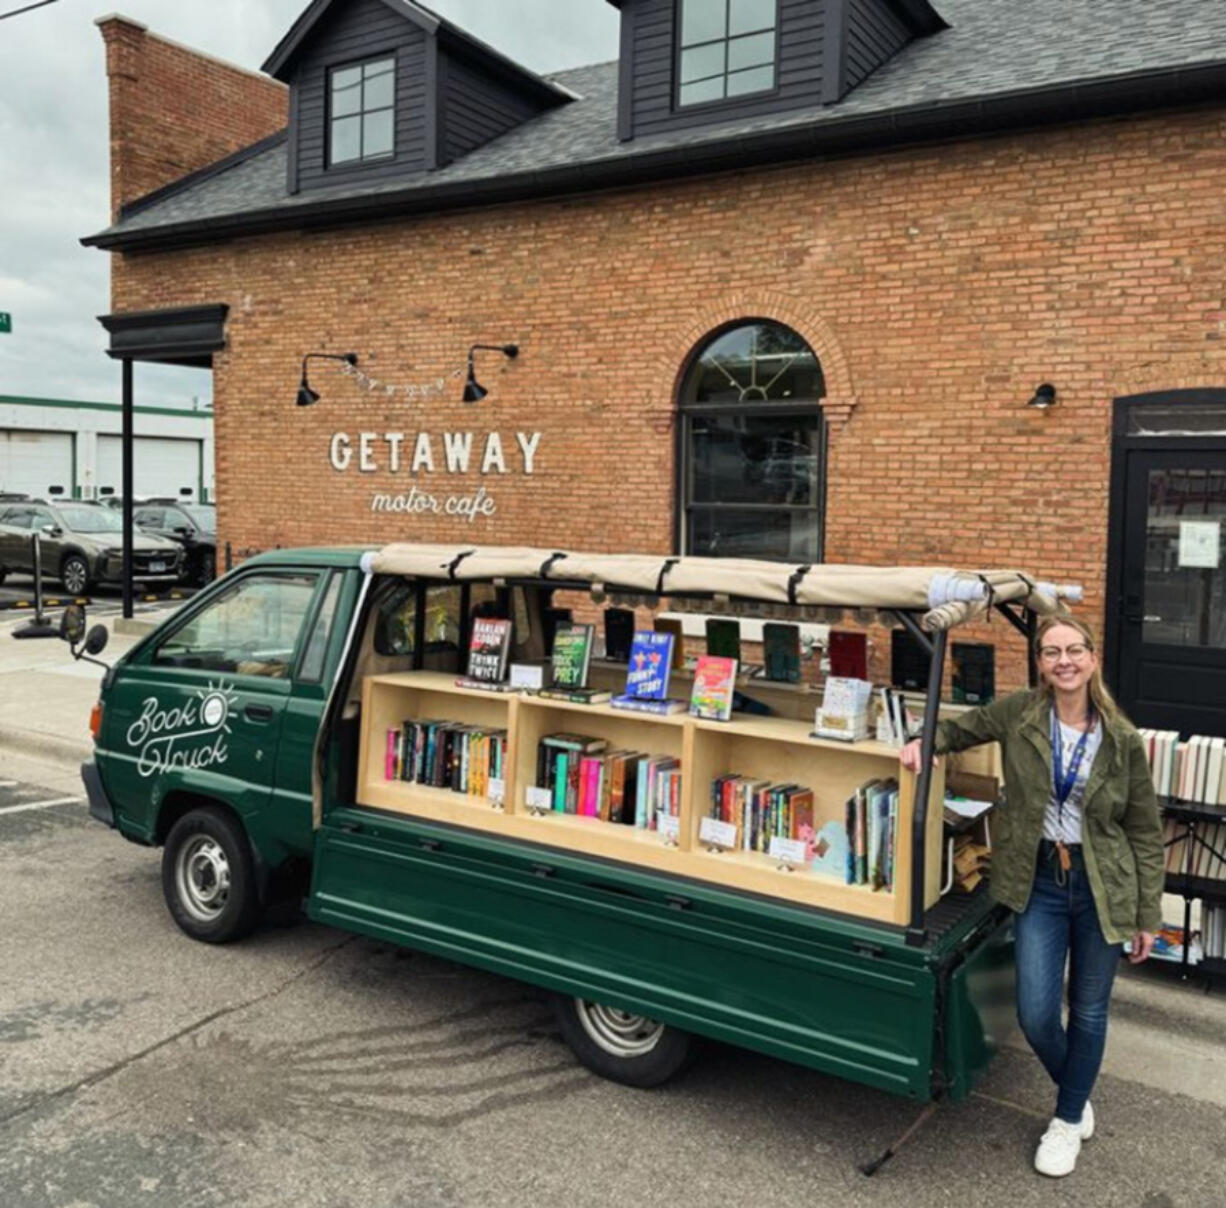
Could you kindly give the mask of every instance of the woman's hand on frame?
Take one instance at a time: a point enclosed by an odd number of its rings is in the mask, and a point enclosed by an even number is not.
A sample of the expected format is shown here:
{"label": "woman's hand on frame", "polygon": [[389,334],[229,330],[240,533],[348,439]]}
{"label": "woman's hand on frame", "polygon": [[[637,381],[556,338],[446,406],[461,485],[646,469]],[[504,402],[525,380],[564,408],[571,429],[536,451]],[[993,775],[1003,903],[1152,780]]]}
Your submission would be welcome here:
{"label": "woman's hand on frame", "polygon": [[[917,738],[906,743],[900,750],[900,763],[908,771],[918,774],[921,760],[921,740]],[[938,760],[934,754],[932,762],[933,766],[937,766]]]}
{"label": "woman's hand on frame", "polygon": [[1154,934],[1146,931],[1137,931],[1132,938],[1130,951],[1128,957],[1129,963],[1136,964],[1144,962],[1151,954],[1155,938]]}

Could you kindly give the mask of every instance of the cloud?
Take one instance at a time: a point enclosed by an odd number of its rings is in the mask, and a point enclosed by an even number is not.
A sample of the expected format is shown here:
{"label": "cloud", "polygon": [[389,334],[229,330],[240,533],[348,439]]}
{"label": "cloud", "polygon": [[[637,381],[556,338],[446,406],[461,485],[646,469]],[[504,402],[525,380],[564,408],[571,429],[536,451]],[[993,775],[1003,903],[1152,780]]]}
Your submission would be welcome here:
{"label": "cloud", "polygon": [[[109,217],[109,130],[103,44],[94,19],[114,11],[114,0],[63,0],[0,23],[0,185],[0,310],[14,314],[14,334],[0,336],[0,394],[113,401],[118,397],[119,369],[104,353],[105,336],[95,317],[110,310],[108,254],[79,246],[79,237],[105,227]],[[617,12],[603,0],[436,0],[430,8],[534,71],[548,72],[613,58],[617,52]],[[256,71],[303,9],[305,0],[176,0],[126,0],[122,12],[161,36]],[[140,365],[137,372],[139,402],[150,405],[191,405],[192,396],[211,396],[209,373]]]}

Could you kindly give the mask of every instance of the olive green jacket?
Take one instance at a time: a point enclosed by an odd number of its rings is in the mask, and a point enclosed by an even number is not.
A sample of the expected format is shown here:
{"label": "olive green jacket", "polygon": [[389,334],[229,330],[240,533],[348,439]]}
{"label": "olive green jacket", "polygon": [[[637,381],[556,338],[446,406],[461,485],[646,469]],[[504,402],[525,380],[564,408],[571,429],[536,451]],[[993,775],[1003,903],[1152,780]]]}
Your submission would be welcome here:
{"label": "olive green jacket", "polygon": [[[1082,806],[1082,834],[1085,868],[1106,941],[1116,944],[1130,938],[1138,930],[1155,931],[1160,927],[1164,872],[1163,827],[1144,746],[1136,730],[1123,719],[1109,724],[1104,719],[1102,741],[1091,769]],[[1025,909],[1030,896],[1046,807],[1052,793],[1051,703],[1043,691],[1023,691],[937,724],[936,753],[955,752],[996,740],[1002,747],[1006,802],[991,818],[992,864],[990,887],[993,898],[1017,912]]]}

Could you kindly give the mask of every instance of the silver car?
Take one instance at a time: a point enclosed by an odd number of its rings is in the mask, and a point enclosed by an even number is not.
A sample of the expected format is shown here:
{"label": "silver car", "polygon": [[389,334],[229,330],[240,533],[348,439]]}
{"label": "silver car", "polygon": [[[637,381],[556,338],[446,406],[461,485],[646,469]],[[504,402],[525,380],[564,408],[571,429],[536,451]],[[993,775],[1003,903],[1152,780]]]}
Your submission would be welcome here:
{"label": "silver car", "polygon": [[[50,503],[33,500],[0,505],[0,584],[11,571],[33,573],[33,532],[40,535],[42,569],[46,576],[58,578],[68,594],[81,595],[97,582],[122,582],[122,514],[93,502],[73,501]],[[135,529],[133,539],[133,577],[141,582],[176,582],[184,553],[176,542]]]}

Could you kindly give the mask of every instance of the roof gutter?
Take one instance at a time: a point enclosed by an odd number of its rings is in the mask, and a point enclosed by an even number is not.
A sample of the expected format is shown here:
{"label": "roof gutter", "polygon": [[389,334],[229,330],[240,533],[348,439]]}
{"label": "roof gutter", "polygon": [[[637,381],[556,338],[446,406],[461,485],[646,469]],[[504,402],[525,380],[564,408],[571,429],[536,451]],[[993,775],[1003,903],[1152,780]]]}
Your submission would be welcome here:
{"label": "roof gutter", "polygon": [[704,143],[485,179],[462,180],[390,193],[331,199],[138,230],[110,230],[81,239],[83,245],[126,252],[170,250],[275,231],[312,229],[589,192],[808,159],[846,156],[917,144],[1212,102],[1221,103],[1226,93],[1226,63],[1213,63],[946,103],[928,104],[876,114],[728,137]]}

